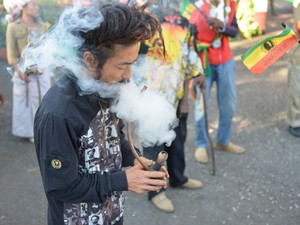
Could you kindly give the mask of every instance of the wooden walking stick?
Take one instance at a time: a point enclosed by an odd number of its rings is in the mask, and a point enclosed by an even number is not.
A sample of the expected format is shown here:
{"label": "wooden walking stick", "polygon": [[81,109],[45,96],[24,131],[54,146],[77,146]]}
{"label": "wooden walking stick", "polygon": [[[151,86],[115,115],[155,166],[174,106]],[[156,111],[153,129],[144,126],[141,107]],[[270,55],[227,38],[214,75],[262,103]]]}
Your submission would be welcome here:
{"label": "wooden walking stick", "polygon": [[212,175],[215,175],[216,171],[215,160],[215,156],[213,147],[211,139],[209,133],[208,126],[207,111],[206,96],[205,91],[205,87],[200,87],[201,92],[203,97],[203,104],[204,114],[206,130],[207,136],[209,140],[209,146],[211,154],[212,164]]}

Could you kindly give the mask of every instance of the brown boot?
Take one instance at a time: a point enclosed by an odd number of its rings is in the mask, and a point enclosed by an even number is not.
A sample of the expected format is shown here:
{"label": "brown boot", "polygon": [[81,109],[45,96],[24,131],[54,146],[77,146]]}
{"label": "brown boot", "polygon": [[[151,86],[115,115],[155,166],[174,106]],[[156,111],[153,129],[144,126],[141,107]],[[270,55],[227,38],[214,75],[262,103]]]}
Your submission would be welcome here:
{"label": "brown boot", "polygon": [[216,143],[214,143],[213,146],[214,149],[216,149],[230,152],[240,154],[244,152],[245,152],[245,148],[242,147],[234,144],[233,143],[229,143],[229,145],[225,146],[220,145]]}
{"label": "brown boot", "polygon": [[197,149],[196,147],[195,153],[194,155],[196,160],[201,163],[207,163],[208,161],[208,157],[207,150],[205,148],[199,147]]}
{"label": "brown boot", "polygon": [[170,200],[163,191],[152,198],[151,201],[157,208],[165,212],[174,212],[175,209],[173,205],[171,200]]}

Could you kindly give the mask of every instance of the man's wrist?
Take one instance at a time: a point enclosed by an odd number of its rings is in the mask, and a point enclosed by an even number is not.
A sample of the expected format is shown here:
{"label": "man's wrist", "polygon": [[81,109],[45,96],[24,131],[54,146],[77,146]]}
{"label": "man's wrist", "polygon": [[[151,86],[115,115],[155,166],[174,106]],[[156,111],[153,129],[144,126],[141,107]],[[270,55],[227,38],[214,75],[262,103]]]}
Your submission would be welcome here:
{"label": "man's wrist", "polygon": [[226,28],[226,23],[224,21],[222,29],[220,28],[219,27],[218,32],[222,33],[225,32]]}

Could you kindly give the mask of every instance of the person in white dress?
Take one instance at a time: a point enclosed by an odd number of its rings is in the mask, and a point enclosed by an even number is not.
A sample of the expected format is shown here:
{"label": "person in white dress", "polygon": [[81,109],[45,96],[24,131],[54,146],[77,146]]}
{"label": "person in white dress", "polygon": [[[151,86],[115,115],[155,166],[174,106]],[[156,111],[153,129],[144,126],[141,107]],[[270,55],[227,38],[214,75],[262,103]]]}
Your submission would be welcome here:
{"label": "person in white dress", "polygon": [[33,143],[33,126],[34,116],[42,98],[51,85],[51,81],[49,77],[41,74],[34,66],[27,68],[22,68],[20,62],[22,58],[22,53],[24,49],[28,44],[33,45],[36,38],[44,33],[49,29],[50,25],[49,23],[43,22],[40,16],[40,8],[35,0],[4,0],[3,4],[7,12],[6,18],[9,22],[7,28],[6,34],[7,54],[7,60],[12,69],[13,93],[12,122],[12,134],[19,137],[26,138]]}

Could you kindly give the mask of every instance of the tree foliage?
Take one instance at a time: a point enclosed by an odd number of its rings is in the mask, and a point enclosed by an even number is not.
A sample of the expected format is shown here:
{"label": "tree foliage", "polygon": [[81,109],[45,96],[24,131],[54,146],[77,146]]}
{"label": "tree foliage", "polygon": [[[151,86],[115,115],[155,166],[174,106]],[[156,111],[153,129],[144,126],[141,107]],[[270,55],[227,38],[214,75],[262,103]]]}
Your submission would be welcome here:
{"label": "tree foliage", "polygon": [[249,39],[254,36],[260,35],[262,34],[262,30],[260,29],[259,25],[255,20],[254,4],[252,0],[239,0],[238,2],[236,15],[239,28],[241,35],[245,38]]}

